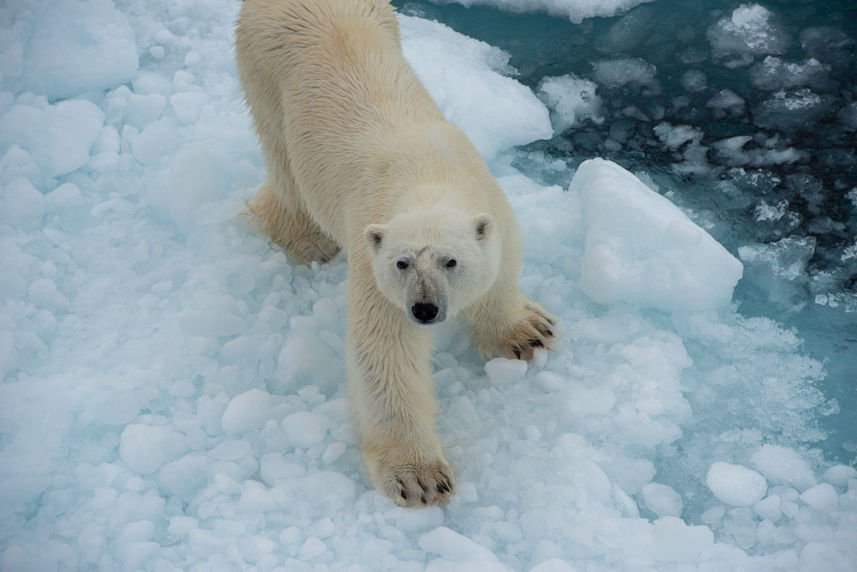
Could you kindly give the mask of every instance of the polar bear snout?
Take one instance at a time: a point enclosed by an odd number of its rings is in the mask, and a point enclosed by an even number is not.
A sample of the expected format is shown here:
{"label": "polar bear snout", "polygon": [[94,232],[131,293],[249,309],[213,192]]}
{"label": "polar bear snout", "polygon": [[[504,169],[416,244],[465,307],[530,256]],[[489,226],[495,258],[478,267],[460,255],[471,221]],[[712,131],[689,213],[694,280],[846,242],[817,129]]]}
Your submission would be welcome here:
{"label": "polar bear snout", "polygon": [[442,321],[445,319],[445,315],[439,312],[438,306],[432,303],[419,302],[414,304],[410,308],[410,315],[415,322],[427,325]]}

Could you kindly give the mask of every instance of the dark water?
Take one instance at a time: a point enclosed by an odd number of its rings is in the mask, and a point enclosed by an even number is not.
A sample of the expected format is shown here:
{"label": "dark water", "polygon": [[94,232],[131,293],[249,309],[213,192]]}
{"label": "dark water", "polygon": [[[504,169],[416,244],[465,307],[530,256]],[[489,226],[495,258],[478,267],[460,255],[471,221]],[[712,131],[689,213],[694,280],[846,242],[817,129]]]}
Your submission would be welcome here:
{"label": "dark water", "polygon": [[[825,364],[826,376],[819,386],[829,402],[820,423],[830,436],[822,445],[829,460],[854,464],[857,457],[857,292],[857,3],[850,1],[767,1],[758,3],[771,12],[772,48],[748,55],[717,48],[719,23],[743,3],[735,1],[657,0],[610,18],[590,18],[578,24],[544,14],[515,14],[488,7],[465,8],[456,4],[437,5],[426,1],[394,2],[401,10],[441,21],[460,32],[507,50],[522,82],[537,92],[543,78],[568,74],[597,81],[594,65],[605,60],[636,59],[655,66],[654,82],[631,82],[613,87],[600,83],[596,92],[603,102],[603,122],[584,121],[549,140],[532,143],[527,149],[563,159],[572,167],[595,155],[610,159],[632,170],[645,170],[678,203],[745,264],[745,275],[734,292],[742,315],[766,316],[798,331],[807,353]],[[657,133],[657,125],[688,126],[697,134],[695,139],[670,148]],[[722,141],[744,136],[737,154]],[[736,104],[716,105],[725,89]],[[567,185],[567,179],[543,182]]]}

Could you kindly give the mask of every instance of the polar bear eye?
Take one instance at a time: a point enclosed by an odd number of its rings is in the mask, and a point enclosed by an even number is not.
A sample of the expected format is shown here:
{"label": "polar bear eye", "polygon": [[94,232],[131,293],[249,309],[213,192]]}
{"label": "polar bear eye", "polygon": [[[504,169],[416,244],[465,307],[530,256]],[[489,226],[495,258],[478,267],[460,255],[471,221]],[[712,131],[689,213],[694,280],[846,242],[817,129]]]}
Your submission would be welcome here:
{"label": "polar bear eye", "polygon": [[455,268],[457,266],[457,262],[455,259],[451,259],[446,262],[445,267],[449,269]]}
{"label": "polar bear eye", "polygon": [[396,267],[400,270],[406,270],[409,266],[408,262],[403,260],[398,260],[396,263]]}

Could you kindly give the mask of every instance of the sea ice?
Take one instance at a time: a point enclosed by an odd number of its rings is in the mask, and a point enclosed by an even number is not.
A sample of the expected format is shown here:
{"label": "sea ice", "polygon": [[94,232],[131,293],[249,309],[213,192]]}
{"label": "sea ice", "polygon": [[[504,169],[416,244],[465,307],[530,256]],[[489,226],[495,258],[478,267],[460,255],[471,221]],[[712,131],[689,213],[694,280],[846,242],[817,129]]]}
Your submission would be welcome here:
{"label": "sea ice", "polygon": [[[238,1],[214,0],[159,3],[83,0],[55,3],[13,1],[0,11],[0,260],[0,570],[303,570],[322,569],[465,570],[736,569],[844,569],[857,559],[853,467],[833,466],[776,443],[812,446],[825,436],[813,422],[825,399],[818,388],[825,368],[807,354],[798,335],[768,318],[746,318],[726,304],[741,267],[669,203],[613,164],[583,164],[570,193],[562,189],[573,174],[563,159],[510,147],[553,135],[546,106],[513,75],[508,54],[424,20],[402,17],[404,47],[444,111],[474,137],[512,203],[525,240],[520,288],[559,316],[565,335],[530,365],[514,360],[480,361],[464,325],[453,321],[440,335],[434,365],[439,404],[438,430],[456,473],[456,494],[448,505],[407,512],[373,489],[362,467],[343,379],[346,260],[298,267],[240,214],[264,178],[264,167],[235,78],[232,42]],[[599,95],[653,93],[659,71],[618,49],[658,39],[654,3],[609,27],[610,44],[587,61],[602,59]],[[747,506],[729,506],[705,489],[713,459],[735,465],[748,459],[768,481],[767,496]],[[703,77],[674,70],[688,100],[709,101],[711,112],[743,117],[748,105],[707,67],[705,47],[691,63]],[[584,294],[609,259],[592,255],[598,245],[627,268],[638,258],[648,266],[631,269],[615,303],[595,304]],[[503,8],[550,10],[572,19],[634,7],[638,2],[503,2]],[[627,117],[646,115],[680,154],[698,139],[677,120],[644,103],[616,112]],[[795,207],[780,200],[773,182],[744,206],[757,225],[786,220]],[[842,55],[843,35],[819,28],[800,33],[806,56],[828,65]],[[765,135],[729,143],[737,153],[788,151],[789,141]],[[725,482],[714,471],[714,490],[749,501],[756,476]],[[640,143],[634,121],[614,120],[609,136],[630,146]],[[682,286],[669,272],[699,274],[702,286]],[[852,106],[839,101],[827,111],[851,122]],[[823,98],[832,93],[809,83],[785,88],[789,98],[806,86]],[[692,305],[681,295],[696,287],[700,311],[674,311]],[[731,13],[733,17],[766,15],[753,3]],[[808,197],[814,192],[806,179],[788,179]],[[608,27],[593,21],[587,43]],[[740,89],[754,111],[762,99]],[[593,86],[579,83],[569,92],[574,96]],[[51,62],[78,63],[49,71]],[[585,116],[574,100],[574,122]],[[604,99],[598,117],[615,103]],[[776,36],[776,16],[766,18]]]}
{"label": "sea ice", "polygon": [[136,473],[149,474],[156,471],[167,462],[179,456],[188,447],[185,438],[180,434],[168,427],[137,424],[128,424],[122,432],[119,444],[119,455],[123,462]]}
{"label": "sea ice", "polygon": [[789,41],[787,33],[783,31],[772,12],[767,8],[758,4],[742,4],[732,12],[730,16],[722,19],[708,29],[707,34],[715,57],[726,61],[726,66],[733,67],[751,63],[754,56],[769,54],[781,54],[786,51]]}
{"label": "sea ice", "polygon": [[815,485],[817,481],[809,465],[798,453],[791,449],[776,445],[765,445],[752,455],[752,465],[770,481],[794,486],[801,490],[804,490]]}
{"label": "sea ice", "polygon": [[106,0],[69,0],[60,3],[41,1],[16,5],[12,2],[13,13],[26,6],[36,14],[29,37],[24,44],[23,65],[20,77],[6,75],[3,80],[22,89],[45,95],[52,99],[57,99],[105,89],[130,81],[138,70],[139,62],[135,34],[125,14],[116,9],[113,2]]}
{"label": "sea ice", "polygon": [[579,166],[569,190],[580,194],[583,207],[586,242],[581,271],[581,285],[588,296],[601,303],[623,302],[670,311],[710,308],[729,303],[735,285],[742,274],[742,265],[709,235],[664,197],[654,192],[632,174],[613,163],[599,159],[584,162]]}
{"label": "sea ice", "polygon": [[729,505],[742,507],[751,506],[763,498],[767,490],[767,480],[757,472],[742,466],[723,462],[716,462],[711,465],[706,477],[706,484],[719,501]]}
{"label": "sea ice", "polygon": [[482,5],[488,5],[515,12],[528,11],[544,11],[550,14],[568,18],[572,22],[578,23],[587,18],[596,17],[605,17],[629,10],[633,7],[654,0],[517,0],[446,0],[456,2],[465,6]]}
{"label": "sea ice", "polygon": [[[399,21],[403,38],[403,52],[447,119],[462,129],[483,157],[490,159],[503,150],[537,140],[550,138],[553,134],[548,110],[530,90],[515,80],[500,73],[512,71],[508,64],[509,55],[497,48],[462,35],[441,24],[400,14]],[[427,53],[436,54],[433,58],[422,57]]]}
{"label": "sea ice", "polygon": [[636,58],[620,58],[616,59],[598,61],[593,64],[595,78],[597,82],[611,88],[615,88],[630,84],[652,88],[657,87],[656,67],[642,59]]}
{"label": "sea ice", "polygon": [[642,497],[645,504],[649,509],[660,517],[680,517],[683,507],[683,502],[681,496],[671,487],[658,483],[648,483],[642,487],[641,492]]}
{"label": "sea ice", "polygon": [[542,99],[553,112],[553,121],[557,133],[561,133],[570,128],[583,122],[588,119],[599,125],[604,121],[602,113],[602,101],[596,94],[597,85],[590,80],[579,78],[570,74],[562,76],[545,78],[540,85],[539,93]]}
{"label": "sea ice", "polygon": [[105,115],[97,106],[87,100],[68,100],[52,105],[43,102],[14,104],[0,116],[0,145],[17,144],[30,153],[44,170],[52,177],[64,175],[74,171],[85,165],[89,161],[90,152],[98,137],[105,120]]}

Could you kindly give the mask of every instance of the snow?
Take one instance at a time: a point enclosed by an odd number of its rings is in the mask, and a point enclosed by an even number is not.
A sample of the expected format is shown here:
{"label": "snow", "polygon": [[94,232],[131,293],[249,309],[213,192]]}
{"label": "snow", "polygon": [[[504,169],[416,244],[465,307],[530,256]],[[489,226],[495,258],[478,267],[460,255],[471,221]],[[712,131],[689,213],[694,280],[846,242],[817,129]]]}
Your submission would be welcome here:
{"label": "snow", "polygon": [[604,304],[623,302],[670,311],[681,310],[698,310],[726,304],[731,299],[732,291],[742,274],[742,265],[709,235],[666,199],[653,191],[631,173],[610,162],[601,159],[586,161],[580,165],[570,186],[570,192],[579,194],[583,205],[586,244],[582,262],[581,283],[584,292],[594,300]]}
{"label": "snow", "polygon": [[[444,112],[473,138],[509,197],[525,235],[521,289],[560,317],[561,338],[532,362],[478,358],[465,323],[452,322],[439,335],[432,363],[439,401],[438,429],[456,473],[456,493],[448,504],[419,511],[403,510],[373,490],[362,468],[344,380],[345,259],[302,268],[252,228],[244,207],[265,175],[235,75],[231,37],[239,2],[218,0],[154,3],[78,0],[58,3],[8,2],[0,11],[0,373],[0,569],[299,570],[323,569],[470,570],[739,569],[847,570],[857,558],[856,470],[826,459],[817,418],[831,406],[818,387],[825,368],[805,350],[799,335],[770,318],[742,316],[731,299],[742,265],[711,238],[705,213],[684,213],[669,201],[672,189],[603,160],[583,162],[574,174],[563,160],[515,147],[552,137],[564,122],[574,130],[608,124],[614,96],[659,91],[660,67],[632,56],[597,61],[590,77],[552,68],[534,82],[515,76],[508,53],[417,17],[401,17],[404,49]],[[792,102],[812,93],[834,117],[853,118],[853,103],[828,108],[811,57],[828,66],[833,31],[802,32],[807,54],[766,65],[786,41],[775,16],[751,3],[732,12],[724,35],[736,52],[717,56],[717,66],[749,57],[775,70],[774,88],[758,99],[713,86],[717,73],[677,75],[684,89],[715,111],[741,118],[765,100]],[[811,252],[823,251],[824,241],[786,235],[739,250],[750,272],[771,276],[772,284],[805,286]],[[708,144],[689,122],[663,119],[650,109],[653,144],[690,162],[689,148]],[[501,4],[511,10],[543,9],[572,20],[630,9],[640,2],[521,2]],[[746,204],[755,225],[789,222],[790,205],[760,186],[759,199]],[[726,143],[733,153],[786,153],[791,144],[771,135]]]}

